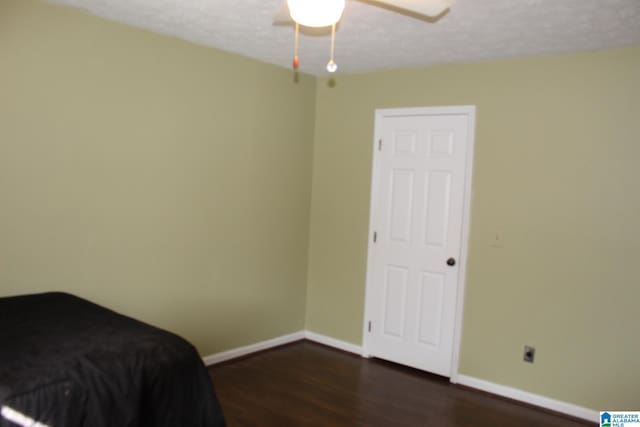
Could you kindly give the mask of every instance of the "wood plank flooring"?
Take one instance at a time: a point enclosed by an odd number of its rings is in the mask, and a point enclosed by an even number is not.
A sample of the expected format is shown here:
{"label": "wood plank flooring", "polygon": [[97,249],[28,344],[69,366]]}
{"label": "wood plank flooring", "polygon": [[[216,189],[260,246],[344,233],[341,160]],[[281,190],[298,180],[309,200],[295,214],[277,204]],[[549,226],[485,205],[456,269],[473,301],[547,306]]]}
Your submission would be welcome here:
{"label": "wood plank flooring", "polygon": [[374,427],[378,426],[489,427],[574,427],[595,425],[550,413],[524,405],[451,384],[443,378],[375,359],[369,360],[307,341],[295,343],[211,367],[210,372],[229,427],[250,426],[333,426],[359,426]]}

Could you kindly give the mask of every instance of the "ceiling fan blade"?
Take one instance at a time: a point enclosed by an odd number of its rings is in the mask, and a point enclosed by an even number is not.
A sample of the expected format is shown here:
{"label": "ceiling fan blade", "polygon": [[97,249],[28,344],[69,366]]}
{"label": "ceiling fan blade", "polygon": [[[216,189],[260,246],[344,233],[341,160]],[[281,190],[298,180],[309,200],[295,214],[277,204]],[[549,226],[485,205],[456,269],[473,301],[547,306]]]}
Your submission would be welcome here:
{"label": "ceiling fan blade", "polygon": [[430,17],[435,17],[440,15],[452,6],[453,0],[373,0],[373,3],[380,3],[401,11],[406,11],[415,14]]}
{"label": "ceiling fan blade", "polygon": [[280,8],[273,18],[273,25],[288,25],[294,23],[290,15],[288,5],[286,0],[284,0]]}

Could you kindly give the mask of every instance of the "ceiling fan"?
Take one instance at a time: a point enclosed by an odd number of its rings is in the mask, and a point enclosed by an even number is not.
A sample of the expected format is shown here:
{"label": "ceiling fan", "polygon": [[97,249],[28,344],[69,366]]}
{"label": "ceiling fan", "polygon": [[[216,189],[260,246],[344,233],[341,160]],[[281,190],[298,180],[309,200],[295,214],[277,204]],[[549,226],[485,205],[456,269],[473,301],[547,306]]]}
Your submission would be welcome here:
{"label": "ceiling fan", "polygon": [[[299,26],[314,27],[332,27],[331,50],[331,56],[326,69],[333,74],[337,69],[337,65],[334,60],[335,32],[336,25],[340,20],[345,7],[345,0],[287,0],[274,18],[274,24],[295,24],[295,40],[293,68],[297,70],[299,66],[298,48]],[[361,0],[368,4],[387,8],[400,13],[407,13],[415,16],[432,17],[437,17],[450,8],[454,0]]]}

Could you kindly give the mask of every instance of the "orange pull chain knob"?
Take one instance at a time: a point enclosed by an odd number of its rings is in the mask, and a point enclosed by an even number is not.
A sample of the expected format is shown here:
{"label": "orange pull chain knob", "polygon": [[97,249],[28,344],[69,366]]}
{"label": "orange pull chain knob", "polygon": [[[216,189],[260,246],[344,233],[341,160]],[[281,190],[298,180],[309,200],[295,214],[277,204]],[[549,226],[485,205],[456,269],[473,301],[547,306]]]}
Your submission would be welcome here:
{"label": "orange pull chain knob", "polygon": [[298,54],[299,40],[299,25],[296,21],[295,28],[294,48],[293,67],[294,70],[298,70],[299,66],[299,58]]}

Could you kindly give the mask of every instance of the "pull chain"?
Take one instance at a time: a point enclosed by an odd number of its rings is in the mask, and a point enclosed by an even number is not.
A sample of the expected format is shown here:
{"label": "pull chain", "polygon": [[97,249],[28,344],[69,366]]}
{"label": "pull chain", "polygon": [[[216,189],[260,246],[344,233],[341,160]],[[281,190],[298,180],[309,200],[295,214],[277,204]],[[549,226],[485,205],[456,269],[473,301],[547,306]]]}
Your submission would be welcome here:
{"label": "pull chain", "polygon": [[299,25],[296,21],[295,26],[294,52],[293,63],[293,69],[296,70],[299,68],[299,58],[298,54],[299,40]]}
{"label": "pull chain", "polygon": [[338,67],[334,60],[335,44],[335,36],[336,24],[332,24],[331,43],[331,53],[330,60],[327,65],[326,68],[328,72],[333,73],[337,70]]}

